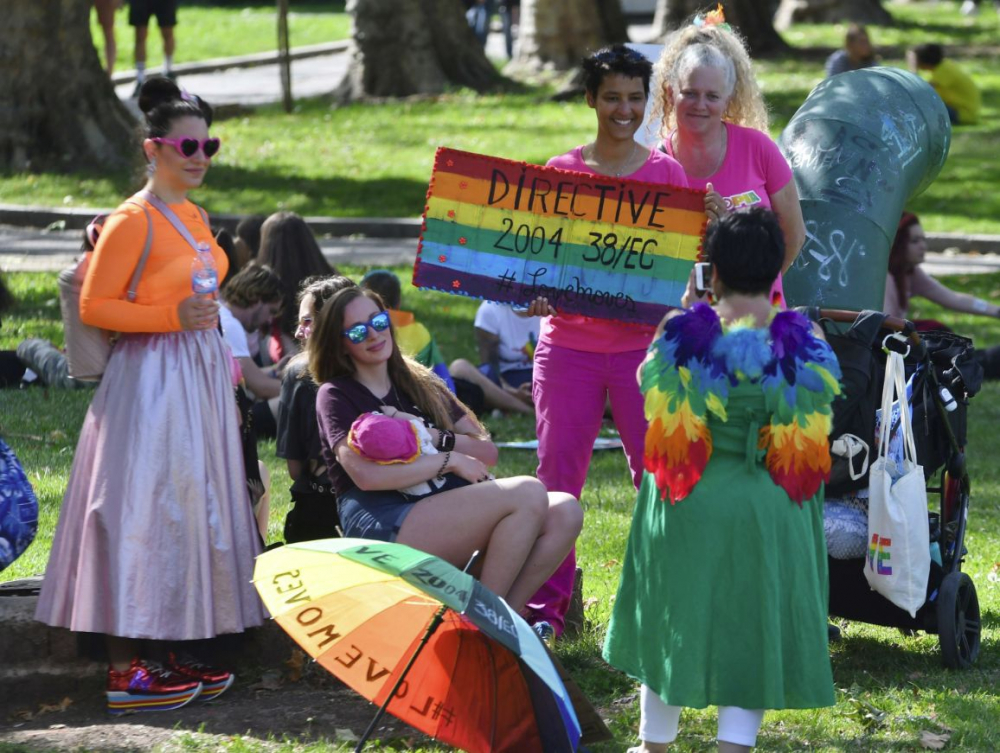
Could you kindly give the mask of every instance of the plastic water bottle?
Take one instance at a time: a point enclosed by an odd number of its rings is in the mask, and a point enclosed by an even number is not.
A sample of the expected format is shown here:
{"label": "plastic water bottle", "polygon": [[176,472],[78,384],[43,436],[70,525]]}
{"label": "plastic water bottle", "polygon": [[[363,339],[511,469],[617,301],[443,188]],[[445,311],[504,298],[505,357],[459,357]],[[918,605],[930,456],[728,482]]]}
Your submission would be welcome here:
{"label": "plastic water bottle", "polygon": [[197,244],[197,253],[192,262],[192,289],[196,295],[210,295],[218,291],[218,271],[208,243],[201,242]]}

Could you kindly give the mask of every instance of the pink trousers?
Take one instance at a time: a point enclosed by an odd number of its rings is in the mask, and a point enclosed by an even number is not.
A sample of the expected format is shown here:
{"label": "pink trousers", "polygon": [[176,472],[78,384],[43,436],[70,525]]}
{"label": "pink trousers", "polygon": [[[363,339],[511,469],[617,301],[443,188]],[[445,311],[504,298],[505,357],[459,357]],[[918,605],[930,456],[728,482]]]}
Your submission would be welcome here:
{"label": "pink trousers", "polygon": [[[621,437],[635,488],[639,486],[643,468],[643,454],[646,426],[642,396],[638,388],[637,370],[645,355],[645,349],[616,353],[595,353],[560,347],[543,341],[538,344],[534,358],[533,396],[535,405],[539,463],[537,475],[549,491],[561,491],[580,498],[593,452],[593,444],[600,431],[606,402],[609,398],[616,427]],[[574,582],[576,565],[574,549],[549,579],[528,602],[533,621],[548,620],[558,635],[562,633]]]}

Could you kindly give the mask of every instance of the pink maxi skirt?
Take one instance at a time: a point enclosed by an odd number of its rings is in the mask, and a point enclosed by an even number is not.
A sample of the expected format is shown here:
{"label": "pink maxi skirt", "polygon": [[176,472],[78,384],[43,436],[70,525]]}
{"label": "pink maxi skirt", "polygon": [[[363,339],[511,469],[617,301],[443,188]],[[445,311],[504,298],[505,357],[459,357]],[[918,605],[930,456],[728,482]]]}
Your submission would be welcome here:
{"label": "pink maxi skirt", "polygon": [[220,333],[212,331],[122,336],[115,349],[83,424],[35,617],[52,626],[124,637],[170,640],[204,639],[262,624],[265,612],[251,582],[255,557],[260,547],[246,487],[236,408],[230,377],[228,352]]}

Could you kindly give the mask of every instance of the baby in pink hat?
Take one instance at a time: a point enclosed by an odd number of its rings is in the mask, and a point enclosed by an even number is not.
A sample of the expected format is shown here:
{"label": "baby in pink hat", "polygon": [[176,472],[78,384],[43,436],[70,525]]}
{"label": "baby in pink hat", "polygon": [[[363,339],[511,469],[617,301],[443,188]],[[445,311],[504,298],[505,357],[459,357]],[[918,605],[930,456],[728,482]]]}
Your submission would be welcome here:
{"label": "baby in pink hat", "polygon": [[[361,414],[354,422],[348,436],[348,446],[361,456],[379,464],[411,463],[423,454],[438,454],[431,435],[422,421],[418,419],[407,419],[391,417],[379,412]],[[423,496],[442,486],[445,481],[434,479],[398,490],[406,495]]]}

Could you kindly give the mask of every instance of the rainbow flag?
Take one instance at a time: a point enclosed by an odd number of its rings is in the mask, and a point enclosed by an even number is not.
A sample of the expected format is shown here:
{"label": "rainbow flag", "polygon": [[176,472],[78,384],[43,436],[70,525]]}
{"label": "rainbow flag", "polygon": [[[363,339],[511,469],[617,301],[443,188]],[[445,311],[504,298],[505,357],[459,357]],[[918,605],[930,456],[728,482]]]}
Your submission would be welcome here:
{"label": "rainbow flag", "polygon": [[705,230],[704,191],[574,172],[443,148],[437,149],[413,279],[414,286],[523,306],[542,295],[560,312],[631,322],[657,324],[669,308],[679,305],[691,269],[700,252]]}

